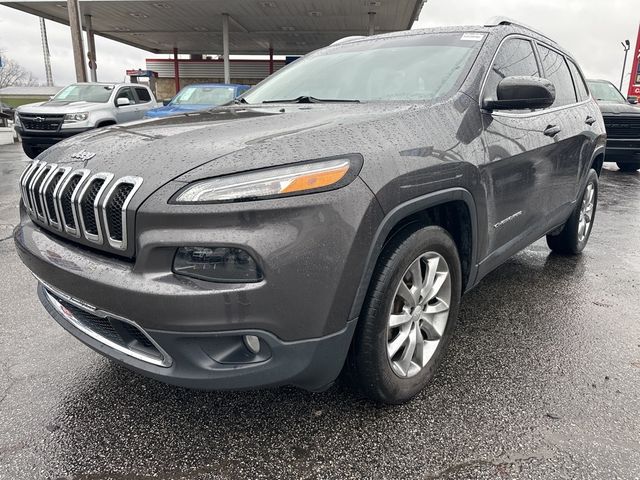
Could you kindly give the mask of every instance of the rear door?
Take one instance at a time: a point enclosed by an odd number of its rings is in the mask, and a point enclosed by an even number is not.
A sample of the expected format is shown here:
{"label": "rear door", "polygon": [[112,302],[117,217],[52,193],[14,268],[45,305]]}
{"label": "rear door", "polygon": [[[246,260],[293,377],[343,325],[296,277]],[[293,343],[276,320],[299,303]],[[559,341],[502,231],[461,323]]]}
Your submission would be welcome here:
{"label": "rear door", "polygon": [[[486,162],[481,168],[483,183],[486,187],[488,225],[488,251],[496,263],[525,245],[544,230],[548,217],[556,207],[554,197],[554,183],[556,179],[556,168],[553,158],[558,139],[544,133],[548,126],[556,123],[556,115],[547,113],[543,110],[494,110],[490,112],[482,110],[483,136],[487,150]],[[514,35],[506,37],[498,48],[481,92],[481,99],[488,98],[497,99],[496,86],[504,78],[511,76],[541,76],[541,69],[532,40],[524,36]]]}
{"label": "rear door", "polygon": [[142,86],[137,86],[133,88],[135,93],[137,105],[137,114],[136,119],[142,119],[148,110],[155,107],[156,105],[150,92],[146,87]]}
{"label": "rear door", "polygon": [[548,46],[538,43],[538,50],[545,77],[554,84],[556,91],[556,99],[554,103],[548,110],[547,118],[548,124],[558,128],[559,132],[553,137],[554,147],[550,159],[552,163],[554,173],[551,183],[550,200],[554,209],[566,209],[576,198],[582,163],[586,161],[586,157],[590,155],[589,147],[591,143],[588,134],[589,127],[586,122],[590,111],[584,102],[579,102],[567,59],[564,55]]}

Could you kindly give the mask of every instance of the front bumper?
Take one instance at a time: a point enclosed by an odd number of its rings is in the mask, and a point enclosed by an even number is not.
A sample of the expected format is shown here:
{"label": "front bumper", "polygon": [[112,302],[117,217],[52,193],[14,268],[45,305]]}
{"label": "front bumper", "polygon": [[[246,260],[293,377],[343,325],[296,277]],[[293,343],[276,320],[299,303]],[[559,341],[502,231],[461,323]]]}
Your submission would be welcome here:
{"label": "front bumper", "polygon": [[635,163],[640,162],[640,139],[614,139],[608,138],[606,144],[605,161],[609,162],[626,163]]}
{"label": "front bumper", "polygon": [[[335,379],[344,363],[355,326],[355,319],[349,317],[369,246],[382,213],[371,193],[361,180],[357,179],[350,185],[334,192],[238,205],[200,206],[200,215],[168,217],[166,213],[154,215],[155,209],[168,209],[159,202],[143,207],[145,220],[135,223],[145,232],[136,236],[136,259],[132,261],[102,254],[62,239],[34,224],[22,208],[20,225],[14,230],[14,240],[21,259],[48,289],[72,298],[109,318],[125,319],[151,338],[170,360],[169,365],[158,365],[135,357],[89,335],[68,319],[45,294],[45,286],[40,286],[40,297],[47,310],[72,334],[94,349],[152,377],[186,387],[218,389],[258,387],[291,384],[311,390],[321,389]],[[171,269],[176,247],[189,245],[210,246],[220,245],[244,248],[258,261],[265,274],[263,282],[244,284],[223,284],[202,281],[174,274]],[[231,353],[241,351],[243,335],[257,335],[266,347],[259,356],[239,361]]]}
{"label": "front bumper", "polygon": [[63,140],[79,134],[93,129],[93,127],[75,128],[61,129],[49,131],[26,130],[20,127],[16,127],[15,129],[20,136],[22,143],[28,147],[44,150]]}

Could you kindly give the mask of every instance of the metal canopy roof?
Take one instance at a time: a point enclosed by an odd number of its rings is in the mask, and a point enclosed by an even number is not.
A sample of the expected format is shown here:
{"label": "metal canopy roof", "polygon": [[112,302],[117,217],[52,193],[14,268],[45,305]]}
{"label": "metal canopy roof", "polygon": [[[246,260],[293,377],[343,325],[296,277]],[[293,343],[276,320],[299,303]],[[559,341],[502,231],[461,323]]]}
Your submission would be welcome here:
{"label": "metal canopy roof", "polygon": [[[155,53],[171,53],[176,46],[181,53],[222,53],[222,14],[229,14],[230,54],[266,54],[271,46],[277,54],[303,54],[331,43],[345,36],[366,34],[369,27],[369,12],[375,12],[373,19],[376,33],[410,29],[426,0],[173,0],[80,0],[81,15],[91,15],[94,30],[96,34]],[[68,25],[67,1],[17,0],[0,0],[0,4]]]}

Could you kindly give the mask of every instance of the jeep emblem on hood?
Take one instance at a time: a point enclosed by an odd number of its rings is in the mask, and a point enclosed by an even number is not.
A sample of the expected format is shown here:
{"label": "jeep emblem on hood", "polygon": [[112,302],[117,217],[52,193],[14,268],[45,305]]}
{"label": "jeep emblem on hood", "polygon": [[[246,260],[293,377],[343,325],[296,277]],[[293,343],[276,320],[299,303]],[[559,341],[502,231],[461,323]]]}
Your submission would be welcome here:
{"label": "jeep emblem on hood", "polygon": [[87,161],[95,157],[96,153],[87,151],[83,149],[84,150],[82,150],[71,155],[71,158],[76,159],[82,160],[83,161]]}

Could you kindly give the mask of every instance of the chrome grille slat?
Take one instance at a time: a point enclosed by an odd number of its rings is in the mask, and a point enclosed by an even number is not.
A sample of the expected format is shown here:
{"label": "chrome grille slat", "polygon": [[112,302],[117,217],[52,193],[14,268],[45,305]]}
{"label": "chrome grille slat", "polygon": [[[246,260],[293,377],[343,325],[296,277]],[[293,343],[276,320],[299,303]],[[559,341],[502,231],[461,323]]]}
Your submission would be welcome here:
{"label": "chrome grille slat", "polygon": [[43,197],[46,215],[49,224],[58,230],[62,230],[56,198],[56,193],[68,174],[72,169],[69,167],[58,167],[44,184],[43,189]]}
{"label": "chrome grille slat", "polygon": [[[103,220],[106,238],[110,246],[116,249],[123,250],[127,250],[127,215],[126,217],[127,208],[132,198],[143,183],[142,177],[129,176],[123,177],[114,182],[104,198],[102,206]],[[123,185],[132,185],[131,190],[127,193],[120,209],[121,232],[120,239],[113,236],[109,226],[109,208],[114,196],[118,192],[118,188]]]}
{"label": "chrome grille slat", "polygon": [[115,179],[113,174],[108,172],[91,173],[89,169],[75,169],[71,167],[35,160],[27,165],[20,177],[21,198],[25,208],[34,221],[62,233],[123,252],[128,249],[127,209],[133,197],[142,184],[143,178],[135,176],[127,176]]}
{"label": "chrome grille slat", "polygon": [[[113,179],[113,174],[104,172],[93,174],[85,183],[84,186],[78,195],[76,201],[76,207],[78,212],[82,234],[86,239],[95,243],[103,243],[102,229],[100,223],[100,216],[99,212],[100,202],[100,198],[108,186],[109,182]],[[84,210],[82,203],[89,195],[91,187],[100,181],[102,182],[98,190],[93,197],[90,205],[84,205],[93,211],[93,220],[95,223],[95,233],[89,231],[89,219]]]}

